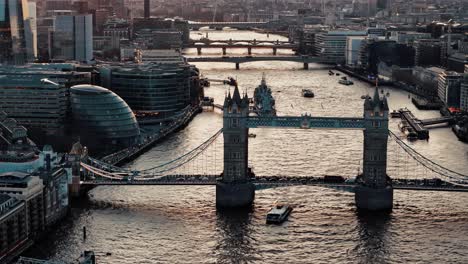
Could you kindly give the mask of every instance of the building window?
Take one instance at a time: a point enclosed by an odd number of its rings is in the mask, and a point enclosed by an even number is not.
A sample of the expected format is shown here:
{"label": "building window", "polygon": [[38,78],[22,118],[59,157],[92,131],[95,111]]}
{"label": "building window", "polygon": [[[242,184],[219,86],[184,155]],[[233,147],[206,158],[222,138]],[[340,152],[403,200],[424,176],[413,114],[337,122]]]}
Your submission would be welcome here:
{"label": "building window", "polygon": [[232,143],[240,143],[240,136],[231,136],[232,140]]}
{"label": "building window", "polygon": [[235,118],[231,119],[231,127],[233,128],[237,128],[239,125],[239,119]]}

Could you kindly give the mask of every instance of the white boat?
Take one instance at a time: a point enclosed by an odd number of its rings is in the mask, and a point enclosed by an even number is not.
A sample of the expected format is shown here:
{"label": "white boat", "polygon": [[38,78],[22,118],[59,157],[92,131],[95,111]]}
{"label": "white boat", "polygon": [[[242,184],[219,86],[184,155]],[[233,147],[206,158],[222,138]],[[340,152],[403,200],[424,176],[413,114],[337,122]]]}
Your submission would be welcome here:
{"label": "white boat", "polygon": [[288,205],[277,205],[269,211],[267,215],[266,222],[268,224],[280,224],[285,221],[288,217],[292,210],[292,207]]}
{"label": "white boat", "polygon": [[351,81],[347,79],[341,79],[337,82],[340,84],[345,85],[352,85],[355,84]]}

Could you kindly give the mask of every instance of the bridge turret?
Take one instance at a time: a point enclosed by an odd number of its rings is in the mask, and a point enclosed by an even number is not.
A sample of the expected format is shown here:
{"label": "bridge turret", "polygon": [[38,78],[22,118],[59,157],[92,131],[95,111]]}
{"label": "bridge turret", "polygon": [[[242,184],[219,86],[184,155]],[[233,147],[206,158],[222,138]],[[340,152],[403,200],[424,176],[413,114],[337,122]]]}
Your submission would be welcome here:
{"label": "bridge turret", "polygon": [[364,103],[364,118],[366,123],[364,133],[363,173],[359,177],[359,185],[356,190],[356,204],[358,208],[370,210],[383,210],[392,208],[393,194],[393,190],[391,186],[391,182],[386,172],[387,162],[388,117],[389,113],[388,103],[386,97],[380,98],[377,86],[373,98],[367,98]]}
{"label": "bridge turret", "polygon": [[224,102],[223,121],[224,153],[224,169],[221,181],[217,183],[216,195],[218,207],[237,207],[248,206],[252,204],[254,197],[254,186],[250,181],[251,176],[248,167],[248,133],[247,120],[249,113],[249,103],[247,94],[243,94],[242,98],[236,83],[232,98],[230,92],[226,97]]}

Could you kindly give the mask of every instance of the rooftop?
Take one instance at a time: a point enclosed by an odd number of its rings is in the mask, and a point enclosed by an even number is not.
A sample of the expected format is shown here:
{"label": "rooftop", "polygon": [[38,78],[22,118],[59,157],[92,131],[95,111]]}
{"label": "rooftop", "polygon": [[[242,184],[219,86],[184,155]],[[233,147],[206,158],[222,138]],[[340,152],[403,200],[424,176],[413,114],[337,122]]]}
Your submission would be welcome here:
{"label": "rooftop", "polygon": [[95,94],[107,94],[111,92],[108,89],[98,86],[86,84],[87,85],[76,85],[70,88],[72,93],[83,94],[90,94],[88,95]]}

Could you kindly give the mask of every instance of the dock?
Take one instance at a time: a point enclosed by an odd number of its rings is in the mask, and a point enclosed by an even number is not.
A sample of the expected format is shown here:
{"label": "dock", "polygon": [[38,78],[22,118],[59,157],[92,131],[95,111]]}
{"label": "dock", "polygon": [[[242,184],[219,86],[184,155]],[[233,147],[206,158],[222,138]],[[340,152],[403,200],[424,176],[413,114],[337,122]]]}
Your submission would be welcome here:
{"label": "dock", "polygon": [[418,135],[418,139],[422,140],[430,138],[429,137],[429,132],[428,130],[421,121],[414,116],[410,110],[406,109],[401,109],[399,110],[401,119],[407,122],[417,134]]}

